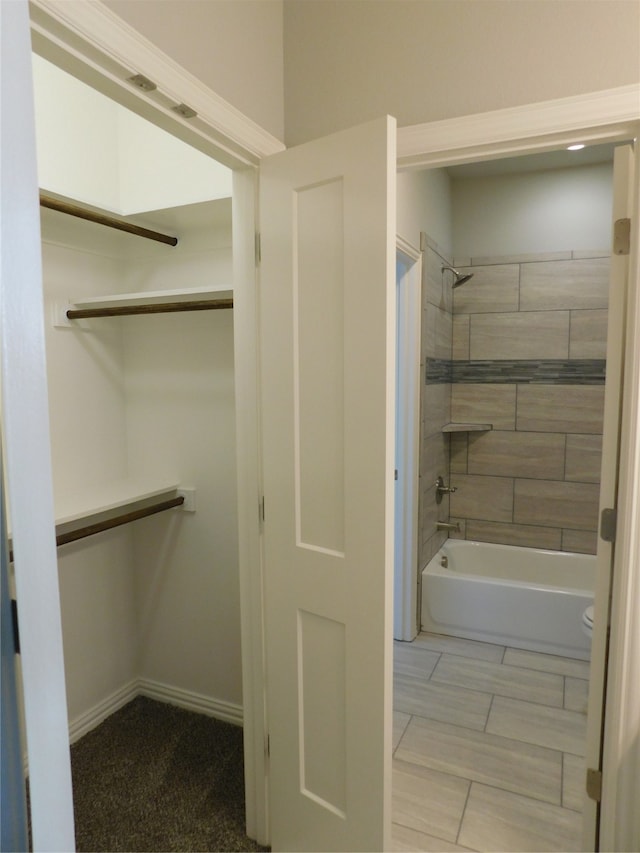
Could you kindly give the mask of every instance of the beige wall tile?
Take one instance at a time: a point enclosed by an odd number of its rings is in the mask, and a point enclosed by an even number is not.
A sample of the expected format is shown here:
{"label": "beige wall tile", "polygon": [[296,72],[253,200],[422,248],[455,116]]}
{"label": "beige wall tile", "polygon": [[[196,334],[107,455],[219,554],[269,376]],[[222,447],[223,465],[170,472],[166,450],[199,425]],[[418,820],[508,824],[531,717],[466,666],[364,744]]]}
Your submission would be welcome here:
{"label": "beige wall tile", "polygon": [[450,359],[452,344],[452,314],[428,302],[423,312],[423,326],[422,331],[423,353],[427,358]]}
{"label": "beige wall tile", "polygon": [[422,394],[422,434],[424,438],[441,431],[443,426],[450,421],[451,384],[446,383],[424,384]]}
{"label": "beige wall tile", "polygon": [[609,258],[611,253],[609,247],[596,250],[573,250],[571,254],[573,259],[602,258]]}
{"label": "beige wall tile", "polygon": [[427,248],[425,255],[426,260],[423,269],[423,301],[431,303],[439,307],[444,307],[442,276],[441,268],[444,262],[442,258],[432,248]]}
{"label": "beige wall tile", "polygon": [[435,481],[438,475],[442,475],[445,479],[448,477],[449,465],[449,443],[447,435],[439,432],[423,439],[422,450],[420,461],[420,477],[430,483]]}
{"label": "beige wall tile", "polygon": [[452,350],[452,360],[469,360],[469,339],[470,315],[453,315]]}
{"label": "beige wall tile", "polygon": [[468,437],[468,433],[450,433],[450,471],[457,473],[467,473],[467,459]]}
{"label": "beige wall tile", "polygon": [[487,433],[469,434],[468,461],[468,473],[513,477],[528,477],[540,479],[564,479],[565,435],[553,433],[501,431],[492,431]]}
{"label": "beige wall tile", "polygon": [[525,253],[517,255],[513,255],[473,257],[467,266],[475,265],[494,264],[514,264],[533,262],[564,260],[572,259],[572,251],[557,251],[559,252],[539,253]]}
{"label": "beige wall tile", "polygon": [[606,358],[607,332],[607,317],[608,313],[606,309],[598,309],[594,310],[587,310],[571,311],[569,354],[569,358]]}
{"label": "beige wall tile", "polygon": [[566,529],[562,531],[562,551],[590,554],[596,554],[598,532],[579,530],[570,530]]}
{"label": "beige wall tile", "polygon": [[465,383],[456,383],[451,386],[451,421],[458,423],[491,423],[495,429],[508,430],[515,428],[516,403],[516,385],[500,385]]}
{"label": "beige wall tile", "polygon": [[604,399],[604,385],[592,386],[522,384],[518,386],[516,427],[518,430],[598,434],[602,432],[602,426]]}
{"label": "beige wall tile", "polygon": [[520,311],[570,309],[596,309],[607,308],[608,302],[609,258],[596,258],[526,264],[522,266],[520,288]]}
{"label": "beige wall tile", "polygon": [[494,521],[511,521],[513,508],[513,480],[509,478],[477,476],[457,474],[451,476],[451,484],[457,488],[456,492],[450,496],[450,514],[455,517],[472,518]]}
{"label": "beige wall tile", "polygon": [[470,540],[500,544],[556,550],[561,550],[561,530],[548,527],[470,520],[466,523],[466,538]]}
{"label": "beige wall tile", "polygon": [[481,267],[463,268],[459,271],[473,274],[473,279],[453,291],[453,308],[454,314],[489,312],[512,312],[518,310],[519,294],[519,266],[516,264]]}
{"label": "beige wall tile", "polygon": [[602,435],[575,435],[569,434],[566,438],[566,454],[565,479],[571,481],[599,483],[600,479],[602,440]]}
{"label": "beige wall tile", "polygon": [[594,484],[518,479],[515,482],[513,522],[518,523],[557,527],[565,527],[578,530],[595,530],[597,526],[599,491],[599,487]]}
{"label": "beige wall tile", "polygon": [[470,326],[470,356],[471,360],[482,359],[560,359],[568,357],[569,345],[569,311],[529,311],[529,312],[492,314],[472,314]]}

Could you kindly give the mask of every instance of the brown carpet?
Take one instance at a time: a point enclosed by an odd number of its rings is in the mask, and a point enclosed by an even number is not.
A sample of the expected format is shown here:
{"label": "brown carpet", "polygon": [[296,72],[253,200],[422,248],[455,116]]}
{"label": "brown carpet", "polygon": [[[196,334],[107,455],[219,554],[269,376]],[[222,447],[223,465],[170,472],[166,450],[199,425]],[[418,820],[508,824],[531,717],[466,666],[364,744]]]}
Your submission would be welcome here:
{"label": "brown carpet", "polygon": [[261,851],[266,850],[245,836],[242,730],[235,726],[139,696],[71,747],[77,851]]}

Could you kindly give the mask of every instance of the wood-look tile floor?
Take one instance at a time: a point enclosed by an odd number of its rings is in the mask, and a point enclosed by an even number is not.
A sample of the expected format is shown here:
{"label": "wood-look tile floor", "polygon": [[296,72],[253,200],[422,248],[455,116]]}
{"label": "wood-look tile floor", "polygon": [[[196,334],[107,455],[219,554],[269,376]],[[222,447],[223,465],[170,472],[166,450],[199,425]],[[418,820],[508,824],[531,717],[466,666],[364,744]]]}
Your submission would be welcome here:
{"label": "wood-look tile floor", "polygon": [[411,643],[394,643],[394,670],[393,849],[399,851],[577,851],[581,850],[582,799],[585,771],[586,714],[589,668],[586,662],[449,637],[422,633]]}

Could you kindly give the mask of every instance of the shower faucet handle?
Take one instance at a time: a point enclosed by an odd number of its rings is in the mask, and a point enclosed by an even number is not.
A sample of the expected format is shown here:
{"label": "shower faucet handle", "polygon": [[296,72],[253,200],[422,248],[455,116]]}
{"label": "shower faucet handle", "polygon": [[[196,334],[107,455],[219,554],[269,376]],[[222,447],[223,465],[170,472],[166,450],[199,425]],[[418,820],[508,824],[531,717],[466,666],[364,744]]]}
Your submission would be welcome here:
{"label": "shower faucet handle", "polygon": [[444,495],[453,493],[456,491],[456,487],[448,486],[445,485],[442,476],[438,476],[435,484],[436,494],[436,503],[439,504],[441,503]]}

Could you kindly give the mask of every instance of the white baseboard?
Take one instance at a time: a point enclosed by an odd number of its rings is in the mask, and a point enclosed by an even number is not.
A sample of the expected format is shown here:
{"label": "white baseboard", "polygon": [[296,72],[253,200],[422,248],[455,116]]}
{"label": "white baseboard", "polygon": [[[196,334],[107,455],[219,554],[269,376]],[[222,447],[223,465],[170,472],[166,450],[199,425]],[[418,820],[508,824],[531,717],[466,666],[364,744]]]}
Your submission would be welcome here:
{"label": "white baseboard", "polygon": [[149,698],[164,702],[189,710],[207,715],[226,722],[241,726],[243,725],[243,711],[242,706],[216,699],[149,679],[143,679],[138,680],[138,693]]}
{"label": "white baseboard", "polygon": [[69,725],[69,731],[70,743],[74,743],[105,720],[109,716],[121,708],[137,696],[139,692],[139,679],[134,679],[113,693],[84,713],[72,720]]}
{"label": "white baseboard", "polygon": [[242,706],[230,703],[148,679],[134,679],[70,722],[69,727],[69,735],[70,743],[74,743],[110,716],[139,695],[170,704],[240,726],[243,726],[243,711]]}

